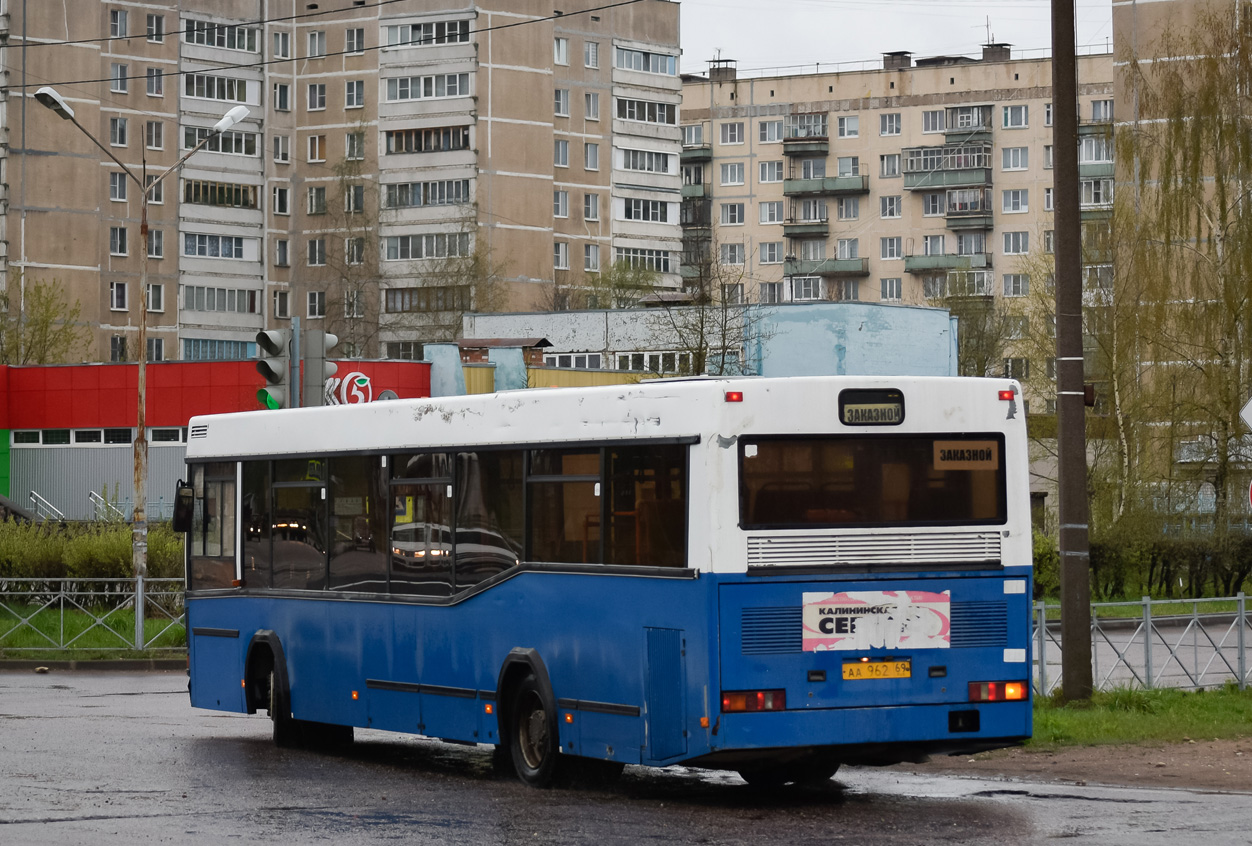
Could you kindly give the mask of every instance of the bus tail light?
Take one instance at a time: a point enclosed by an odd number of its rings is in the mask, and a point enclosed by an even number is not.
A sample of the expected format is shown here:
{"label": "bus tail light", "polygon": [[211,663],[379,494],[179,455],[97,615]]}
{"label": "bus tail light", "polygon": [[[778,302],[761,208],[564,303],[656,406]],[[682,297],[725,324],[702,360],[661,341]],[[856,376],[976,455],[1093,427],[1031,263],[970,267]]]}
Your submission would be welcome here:
{"label": "bus tail light", "polygon": [[973,682],[968,685],[969,702],[1019,701],[1026,699],[1027,682]]}
{"label": "bus tail light", "polygon": [[999,400],[1006,401],[1011,401],[1014,399],[1015,393],[1012,389],[1000,390],[998,393]]}
{"label": "bus tail light", "polygon": [[738,403],[743,401],[743,391],[727,391],[725,394],[725,402],[732,403]]}
{"label": "bus tail light", "polygon": [[736,712],[780,711],[786,709],[785,696],[785,690],[734,691],[722,693],[722,709],[723,713]]}

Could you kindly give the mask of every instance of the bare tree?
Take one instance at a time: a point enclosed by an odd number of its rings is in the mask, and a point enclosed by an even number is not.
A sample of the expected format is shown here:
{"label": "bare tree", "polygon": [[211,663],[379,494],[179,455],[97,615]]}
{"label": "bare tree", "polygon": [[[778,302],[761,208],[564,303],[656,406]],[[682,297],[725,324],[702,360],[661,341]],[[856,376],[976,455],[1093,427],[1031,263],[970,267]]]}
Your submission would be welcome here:
{"label": "bare tree", "polygon": [[81,321],[81,304],[77,300],[70,304],[61,281],[27,280],[24,286],[21,271],[8,274],[7,290],[0,290],[0,363],[18,365],[62,363],[85,360],[92,333]]}

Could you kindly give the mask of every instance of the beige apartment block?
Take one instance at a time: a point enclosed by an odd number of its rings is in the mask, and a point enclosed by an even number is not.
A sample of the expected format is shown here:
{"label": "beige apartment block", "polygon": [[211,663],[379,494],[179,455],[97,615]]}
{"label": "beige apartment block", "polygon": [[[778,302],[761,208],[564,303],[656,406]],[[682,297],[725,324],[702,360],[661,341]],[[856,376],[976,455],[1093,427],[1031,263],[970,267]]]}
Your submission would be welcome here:
{"label": "beige apartment block", "polygon": [[[1046,280],[1027,278],[1028,258],[1052,251],[1052,64],[1049,58],[1012,58],[1008,45],[991,44],[978,59],[959,56],[913,60],[909,53],[886,54],[882,67],[787,76],[740,78],[732,61],[713,62],[707,76],[684,75],[682,126],[684,277],[729,280],[738,290],[727,292],[753,302],[840,300],[920,304],[956,290],[980,296],[1022,297]],[[1113,91],[1111,54],[1079,57],[1079,97],[1084,136],[1106,138],[1111,127]],[[1107,218],[1112,186],[1112,145],[1095,140],[1083,143],[1084,219]]]}
{"label": "beige apartment block", "polygon": [[[140,192],[117,165],[84,134],[33,99],[36,88],[50,84],[70,104],[83,127],[140,178],[164,173],[232,107],[247,105],[249,117],[199,151],[148,195],[148,359],[237,359],[253,356],[257,330],[300,323],[340,335],[339,355],[415,357],[426,342],[448,338],[467,309],[537,308],[621,258],[659,270],[662,285],[679,286],[679,48],[677,3],[651,0],[615,9],[584,0],[558,4],[533,0],[356,2],[327,9],[293,0],[187,0],[180,2],[5,3],[7,87],[0,108],[6,141],[0,148],[7,203],[0,218],[3,278],[20,299],[23,280],[60,280],[94,332],[90,359],[135,360],[140,290]],[[624,167],[629,149],[645,151],[669,164],[640,174]]]}

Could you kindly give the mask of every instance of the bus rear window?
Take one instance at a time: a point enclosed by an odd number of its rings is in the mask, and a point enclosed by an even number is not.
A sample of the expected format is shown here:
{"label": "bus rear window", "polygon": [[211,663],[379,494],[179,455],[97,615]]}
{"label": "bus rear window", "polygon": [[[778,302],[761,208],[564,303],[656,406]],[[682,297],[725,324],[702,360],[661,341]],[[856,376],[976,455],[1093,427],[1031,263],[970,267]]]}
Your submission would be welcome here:
{"label": "bus rear window", "polygon": [[1006,498],[1003,436],[999,434],[883,436],[741,439],[740,444],[740,503],[742,528],[784,528],[997,524],[1006,522]]}

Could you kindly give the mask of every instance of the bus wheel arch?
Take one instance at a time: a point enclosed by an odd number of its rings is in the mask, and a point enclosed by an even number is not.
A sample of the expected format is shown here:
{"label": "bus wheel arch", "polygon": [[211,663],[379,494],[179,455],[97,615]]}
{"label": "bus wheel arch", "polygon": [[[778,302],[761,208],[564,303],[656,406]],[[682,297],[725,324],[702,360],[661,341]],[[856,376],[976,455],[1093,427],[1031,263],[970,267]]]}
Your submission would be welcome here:
{"label": "bus wheel arch", "polygon": [[301,746],[299,723],[291,717],[289,682],[285,657],[281,641],[272,630],[259,630],[254,636],[249,646],[245,663],[245,678],[248,713],[255,713],[258,708],[266,708],[273,725],[274,744],[282,749]]}
{"label": "bus wheel arch", "polygon": [[497,688],[497,719],[500,744],[507,752],[520,779],[531,787],[550,787],[565,768],[561,759],[556,700],[545,664],[536,650],[528,648],[514,648],[507,656],[501,668]]}

